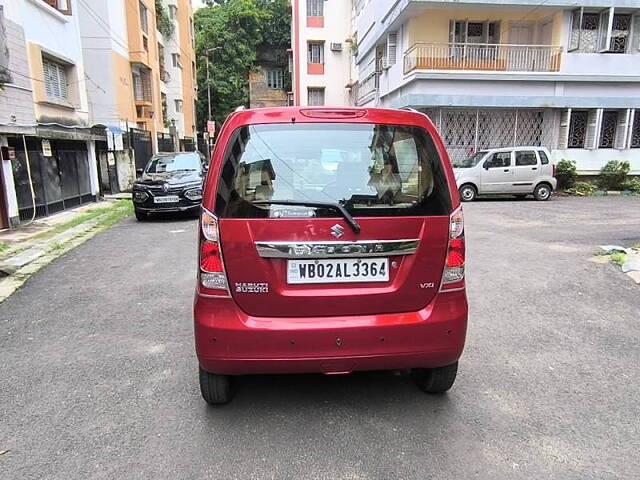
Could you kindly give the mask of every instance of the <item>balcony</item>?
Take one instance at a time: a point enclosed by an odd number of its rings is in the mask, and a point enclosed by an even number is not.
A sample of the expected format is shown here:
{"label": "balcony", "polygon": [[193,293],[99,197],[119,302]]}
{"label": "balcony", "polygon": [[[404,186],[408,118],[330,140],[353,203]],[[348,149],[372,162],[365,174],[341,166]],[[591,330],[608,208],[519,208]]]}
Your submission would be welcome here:
{"label": "balcony", "polygon": [[526,45],[504,44],[474,43],[416,43],[405,52],[404,59],[404,74],[425,70],[453,70],[476,71],[516,72],[556,72],[560,70],[562,47],[547,45]]}

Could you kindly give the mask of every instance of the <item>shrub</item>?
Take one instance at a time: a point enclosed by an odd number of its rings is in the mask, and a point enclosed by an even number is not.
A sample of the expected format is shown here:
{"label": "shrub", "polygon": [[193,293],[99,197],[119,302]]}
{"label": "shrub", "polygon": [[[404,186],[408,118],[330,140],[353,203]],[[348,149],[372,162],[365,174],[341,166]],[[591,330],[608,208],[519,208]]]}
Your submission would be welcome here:
{"label": "shrub", "polygon": [[630,165],[628,161],[621,161],[613,160],[608,162],[600,171],[600,176],[598,180],[599,186],[605,190],[620,190],[622,188],[630,169]]}
{"label": "shrub", "polygon": [[638,178],[629,179],[625,180],[622,185],[622,189],[625,190],[640,194],[640,177],[636,177]]}
{"label": "shrub", "polygon": [[591,183],[587,182],[577,182],[574,186],[564,191],[570,195],[583,196],[587,196],[594,195],[597,189],[595,185]]}
{"label": "shrub", "polygon": [[563,189],[567,189],[572,187],[575,185],[577,178],[576,163],[570,160],[562,159],[556,166],[556,178],[558,182],[558,188]]}
{"label": "shrub", "polygon": [[162,0],[156,0],[155,3],[156,16],[157,28],[163,35],[167,39],[171,38],[174,34],[175,28],[174,24],[161,1]]}

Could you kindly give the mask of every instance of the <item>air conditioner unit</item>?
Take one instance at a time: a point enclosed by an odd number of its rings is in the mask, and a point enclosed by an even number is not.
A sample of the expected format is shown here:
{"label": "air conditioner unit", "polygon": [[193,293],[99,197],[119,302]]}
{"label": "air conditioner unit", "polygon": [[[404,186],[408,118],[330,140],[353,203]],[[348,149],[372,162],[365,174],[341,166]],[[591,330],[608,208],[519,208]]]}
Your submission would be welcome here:
{"label": "air conditioner unit", "polygon": [[342,51],[342,43],[330,43],[330,49],[331,51],[340,52]]}

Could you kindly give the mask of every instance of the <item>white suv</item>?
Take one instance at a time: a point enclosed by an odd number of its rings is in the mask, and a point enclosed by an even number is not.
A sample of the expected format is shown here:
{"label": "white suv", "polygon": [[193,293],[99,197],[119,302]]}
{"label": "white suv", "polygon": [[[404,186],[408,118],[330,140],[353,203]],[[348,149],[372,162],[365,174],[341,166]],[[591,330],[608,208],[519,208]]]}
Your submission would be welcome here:
{"label": "white suv", "polygon": [[454,163],[454,171],[461,199],[466,202],[474,200],[477,195],[496,195],[507,194],[522,197],[532,194],[536,200],[548,200],[558,184],[555,178],[555,167],[552,163],[550,151],[543,147],[526,146],[520,147],[497,148],[482,150],[462,162]]}

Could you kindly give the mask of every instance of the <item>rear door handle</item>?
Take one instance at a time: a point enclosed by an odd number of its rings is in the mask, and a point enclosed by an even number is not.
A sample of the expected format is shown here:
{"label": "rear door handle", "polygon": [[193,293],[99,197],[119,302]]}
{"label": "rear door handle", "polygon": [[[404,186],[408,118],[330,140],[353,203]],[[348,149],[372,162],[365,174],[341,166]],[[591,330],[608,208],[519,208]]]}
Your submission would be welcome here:
{"label": "rear door handle", "polygon": [[504,169],[504,172],[509,172],[509,169]]}
{"label": "rear door handle", "polygon": [[532,170],[537,170],[537,167],[533,167]]}

